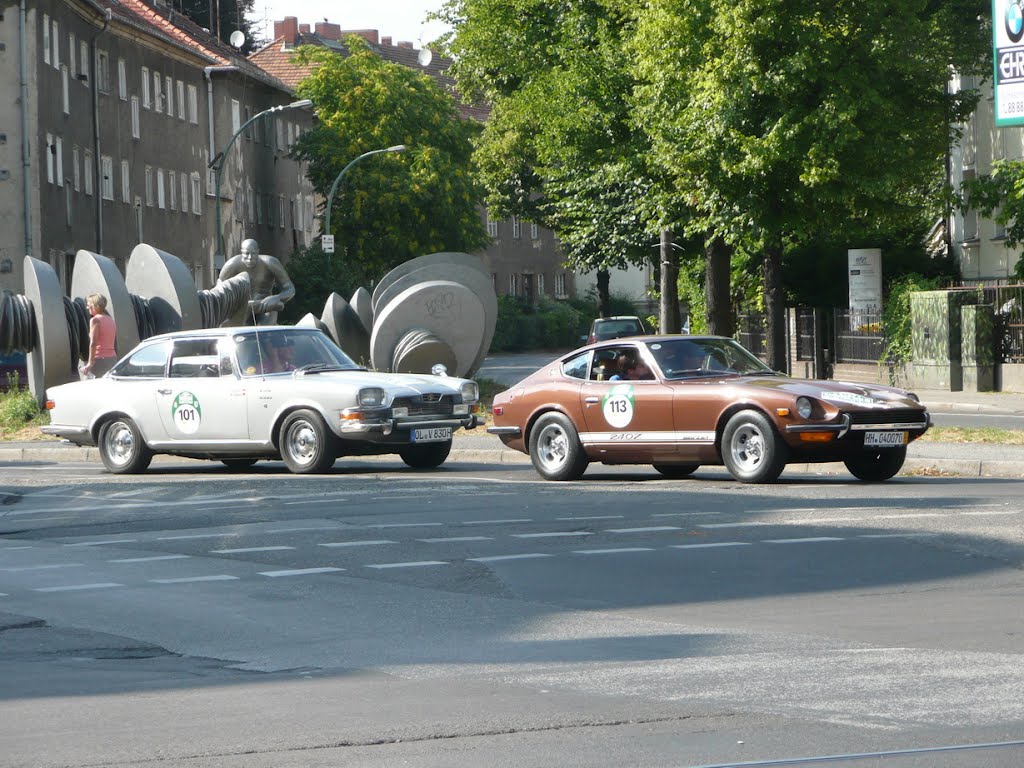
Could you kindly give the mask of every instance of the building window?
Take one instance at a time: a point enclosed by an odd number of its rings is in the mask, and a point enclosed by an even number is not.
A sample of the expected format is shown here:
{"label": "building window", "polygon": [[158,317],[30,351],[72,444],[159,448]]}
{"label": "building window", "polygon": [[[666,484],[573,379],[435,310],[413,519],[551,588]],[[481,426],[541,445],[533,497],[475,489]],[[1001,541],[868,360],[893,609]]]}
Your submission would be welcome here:
{"label": "building window", "polygon": [[141,70],[142,94],[142,107],[147,110],[151,108],[150,85],[150,75],[148,67],[142,67]]}
{"label": "building window", "polygon": [[93,154],[91,150],[86,149],[84,153],[83,173],[84,179],[84,188],[85,194],[91,196],[93,193]]}
{"label": "building window", "polygon": [[192,193],[192,212],[197,215],[201,215],[201,180],[198,172],[193,172],[190,176]]}
{"label": "building window", "polygon": [[77,43],[75,33],[69,33],[69,56],[68,60],[69,72],[71,79],[74,79],[76,75],[76,59]]}
{"label": "building window", "polygon": [[78,145],[73,145],[72,158],[73,165],[72,176],[73,188],[75,192],[80,191],[80,184],[81,180],[80,169],[80,150]]}
{"label": "building window", "polygon": [[188,85],[188,106],[189,122],[193,124],[198,124],[198,92],[195,85]]}
{"label": "building window", "polygon": [[244,108],[245,122],[247,126],[244,133],[246,140],[252,140],[252,127],[249,123],[252,114],[251,109],[248,105]]}
{"label": "building window", "polygon": [[53,67],[59,69],[60,65],[60,44],[59,23],[57,20],[53,20],[52,25],[52,34],[51,38],[52,46],[52,62]]}
{"label": "building window", "polygon": [[241,184],[239,184],[234,195],[233,206],[232,205],[235,221],[244,222],[245,202],[245,191]]}
{"label": "building window", "polygon": [[42,47],[43,51],[43,59],[45,64],[50,64],[51,60],[50,23],[49,16],[48,14],[43,14],[42,30],[43,34],[43,43]]}
{"label": "building window", "polygon": [[99,91],[103,93],[110,93],[110,88],[109,57],[107,52],[102,50],[97,50],[97,86]]}
{"label": "building window", "polygon": [[188,192],[189,178],[183,171],[180,175],[180,187],[181,211],[185,214],[188,210]]}
{"label": "building window", "polygon": [[90,56],[88,42],[82,40],[79,45],[79,73],[83,76],[81,80],[84,87],[89,88]]}
{"label": "building window", "polygon": [[287,148],[290,149],[292,145],[294,140],[293,133],[293,124],[289,122],[286,123],[287,132],[286,139],[287,139],[286,144]]}
{"label": "building window", "polygon": [[489,212],[486,212],[486,227],[488,236],[495,239],[498,235],[498,226],[497,222],[491,219]]}
{"label": "building window", "polygon": [[46,157],[47,173],[47,180],[49,184],[54,184],[54,160],[55,150],[54,139],[52,134],[46,133],[46,143],[44,151]]}
{"label": "building window", "polygon": [[168,170],[168,177],[169,207],[171,211],[177,211],[177,173],[173,170]]}
{"label": "building window", "polygon": [[155,112],[163,112],[163,97],[161,84],[162,82],[161,76],[159,72],[154,71],[152,74],[153,78],[153,108]]}
{"label": "building window", "polygon": [[177,92],[177,112],[179,119],[183,121],[186,119],[186,115],[184,81],[178,80],[176,84]]}
{"label": "building window", "polygon": [[153,204],[153,177],[152,168],[146,164],[144,177],[145,179],[144,189],[145,193],[145,202],[146,206],[151,207]]}
{"label": "building window", "polygon": [[514,216],[511,218],[512,228],[512,237],[515,239],[521,239],[521,222],[518,216]]}
{"label": "building window", "polygon": [[69,85],[69,74],[67,65],[61,65],[61,79],[62,93],[63,111],[65,115],[70,115]]}
{"label": "building window", "polygon": [[121,58],[118,61],[118,89],[119,97],[123,102],[128,100],[127,84],[126,63],[125,59]]}
{"label": "building window", "polygon": [[121,172],[122,198],[125,203],[129,203],[131,199],[130,172],[129,162],[126,160],[121,160]]}
{"label": "building window", "polygon": [[233,133],[237,134],[241,125],[241,108],[238,100],[232,99],[231,102],[231,116]]}
{"label": "building window", "polygon": [[111,156],[101,156],[101,170],[102,174],[101,185],[101,191],[103,199],[114,201],[113,163]]}
{"label": "building window", "polygon": [[307,197],[304,202],[304,215],[305,231],[312,232],[314,220],[313,211],[313,203],[311,198]]}
{"label": "building window", "polygon": [[144,241],[143,223],[144,219],[144,210],[141,198],[136,196],[134,200],[134,208],[136,216],[137,239],[140,243]]}
{"label": "building window", "polygon": [[518,295],[518,275],[514,274],[509,274],[509,295],[515,296]]}
{"label": "building window", "polygon": [[246,186],[246,221],[252,224],[255,220],[255,196],[253,192],[252,186],[247,183]]}
{"label": "building window", "polygon": [[536,277],[537,293],[538,297],[543,296],[545,292],[545,282],[543,274],[537,274]]}
{"label": "building window", "polygon": [[58,187],[64,187],[63,156],[63,143],[62,138],[58,136],[55,139],[55,146],[56,150],[55,155],[55,179]]}
{"label": "building window", "polygon": [[157,189],[157,206],[161,209],[166,209],[166,198],[165,177],[165,173],[163,169],[158,168],[156,173]]}
{"label": "building window", "polygon": [[139,98],[136,96],[132,96],[130,101],[131,113],[131,134],[134,139],[138,139],[141,137],[140,126],[140,117]]}
{"label": "building window", "polygon": [[566,288],[566,280],[565,273],[556,273],[555,278],[555,295],[559,298],[566,298],[568,294]]}
{"label": "building window", "polygon": [[278,223],[279,229],[284,229],[286,221],[285,220],[285,197],[282,193],[280,196],[279,194],[278,217]]}
{"label": "building window", "polygon": [[539,227],[537,223],[531,221],[530,228],[530,235],[531,239],[535,240],[539,239]]}
{"label": "building window", "polygon": [[174,117],[174,102],[173,79],[169,76],[165,76],[166,113],[168,117]]}

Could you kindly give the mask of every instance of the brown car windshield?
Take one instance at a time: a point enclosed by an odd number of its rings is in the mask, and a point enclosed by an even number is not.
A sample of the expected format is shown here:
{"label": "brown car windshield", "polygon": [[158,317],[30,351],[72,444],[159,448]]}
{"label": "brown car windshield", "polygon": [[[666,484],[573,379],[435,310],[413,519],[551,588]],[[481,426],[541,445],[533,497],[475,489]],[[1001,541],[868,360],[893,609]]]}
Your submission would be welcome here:
{"label": "brown car windshield", "polygon": [[681,338],[649,342],[647,346],[666,380],[726,375],[774,375],[774,371],[732,339],[714,338]]}

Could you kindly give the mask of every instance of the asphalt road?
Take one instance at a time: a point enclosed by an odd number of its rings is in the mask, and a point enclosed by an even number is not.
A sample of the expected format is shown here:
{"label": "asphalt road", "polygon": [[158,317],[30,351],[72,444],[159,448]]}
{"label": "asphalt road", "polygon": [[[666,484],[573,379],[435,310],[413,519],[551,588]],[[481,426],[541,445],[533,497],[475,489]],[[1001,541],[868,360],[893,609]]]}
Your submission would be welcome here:
{"label": "asphalt road", "polygon": [[541,483],[530,467],[451,462],[437,472],[413,472],[396,461],[341,461],[328,477],[293,477],[275,462],[238,476],[209,463],[160,461],[144,477],[112,478],[93,463],[12,463],[2,467],[0,505],[0,765],[312,766],[347,765],[525,766],[728,765],[785,758],[823,758],[797,764],[879,765],[883,751],[890,766],[1019,765],[1024,763],[1021,640],[1023,575],[1021,481],[903,476],[883,485],[863,485],[838,476],[793,475],[777,486],[745,486],[710,468],[697,479],[669,481],[646,469],[594,467],[578,484]]}

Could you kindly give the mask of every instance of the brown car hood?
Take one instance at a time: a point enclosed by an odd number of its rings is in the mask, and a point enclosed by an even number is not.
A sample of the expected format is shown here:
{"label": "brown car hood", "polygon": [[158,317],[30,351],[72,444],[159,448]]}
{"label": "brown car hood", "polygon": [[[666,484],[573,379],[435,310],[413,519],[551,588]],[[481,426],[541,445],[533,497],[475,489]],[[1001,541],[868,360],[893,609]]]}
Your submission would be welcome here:
{"label": "brown car hood", "polygon": [[752,396],[756,392],[769,390],[818,399],[832,404],[844,410],[864,410],[882,408],[923,408],[918,401],[913,398],[904,390],[886,386],[827,380],[796,379],[780,376],[741,376],[730,382],[742,390],[750,390]]}

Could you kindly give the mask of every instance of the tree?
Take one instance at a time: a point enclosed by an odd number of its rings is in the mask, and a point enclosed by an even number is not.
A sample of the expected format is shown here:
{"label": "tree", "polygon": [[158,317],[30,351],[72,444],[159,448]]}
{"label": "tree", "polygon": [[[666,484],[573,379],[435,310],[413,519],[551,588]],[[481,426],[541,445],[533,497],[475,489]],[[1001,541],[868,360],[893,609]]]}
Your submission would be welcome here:
{"label": "tree", "polygon": [[977,19],[985,15],[984,3],[963,1],[859,0],[838,5],[810,0],[650,0],[636,27],[634,54],[639,122],[652,140],[658,163],[668,170],[696,212],[693,226],[732,245],[761,253],[764,304],[768,318],[768,362],[778,369],[785,364],[783,255],[787,249],[846,220],[900,221],[929,199],[952,136],[950,127],[973,109],[976,94],[946,92],[950,67],[980,73],[987,50],[985,34]]}
{"label": "tree", "polygon": [[[1005,228],[1005,246],[1016,249],[1024,240],[1024,160],[998,160],[992,163],[992,172],[964,182],[960,191],[960,206],[963,212],[973,208],[988,218],[994,216],[994,221]],[[1015,264],[1014,272],[1016,279],[1024,278],[1024,255]]]}
{"label": "tree", "polygon": [[312,73],[298,85],[297,94],[313,101],[320,121],[299,138],[292,155],[307,162],[309,179],[324,198],[347,163],[366,152],[402,144],[408,148],[403,154],[383,153],[363,160],[345,175],[335,194],[330,226],[338,249],[333,260],[341,264],[347,275],[369,284],[400,263],[428,253],[447,250],[474,252],[488,243],[478,206],[482,194],[474,181],[471,138],[480,130],[478,124],[459,119],[454,99],[426,75],[381,59],[356,35],[346,40],[350,55],[344,58],[321,46],[300,46],[296,54],[299,61],[312,67]]}
{"label": "tree", "polygon": [[[606,276],[609,269],[649,263],[656,258],[660,231],[676,223],[674,214],[659,204],[659,179],[650,166],[646,138],[633,127],[629,99],[634,82],[624,55],[624,44],[635,23],[635,5],[621,0],[449,0],[438,16],[454,28],[440,43],[454,61],[451,70],[464,97],[483,100],[492,105],[491,117],[477,143],[476,157],[489,208],[499,215],[518,215],[544,225],[557,235],[568,264],[581,271],[598,270],[602,313],[608,302]],[[675,303],[674,282],[667,289]]]}
{"label": "tree", "polygon": [[247,18],[247,14],[254,13],[255,0],[181,0],[176,6],[178,11],[225,43],[230,45],[230,37],[233,32],[240,31],[245,34],[245,42],[239,51],[247,55],[256,49],[260,43],[254,35],[254,23]]}

